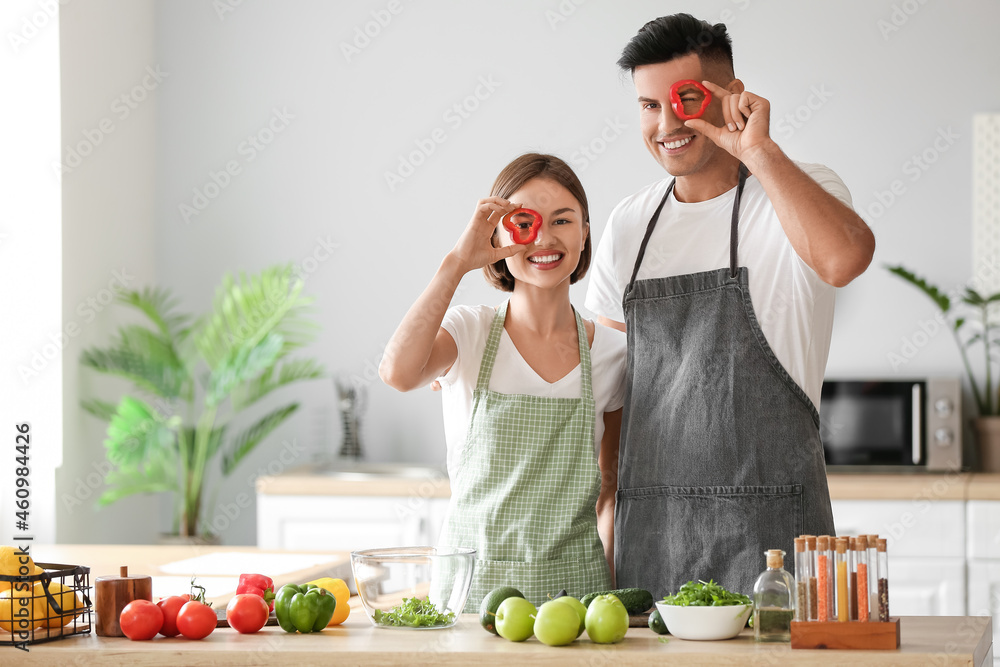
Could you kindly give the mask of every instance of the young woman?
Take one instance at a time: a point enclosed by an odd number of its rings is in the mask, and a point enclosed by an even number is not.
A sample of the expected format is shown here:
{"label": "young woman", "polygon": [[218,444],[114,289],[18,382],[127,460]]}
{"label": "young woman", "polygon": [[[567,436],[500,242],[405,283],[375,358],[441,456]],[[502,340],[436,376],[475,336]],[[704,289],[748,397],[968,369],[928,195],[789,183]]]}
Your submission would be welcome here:
{"label": "young woman", "polygon": [[[566,163],[551,155],[527,154],[512,161],[497,177],[490,196],[479,201],[470,223],[423,293],[407,313],[387,346],[379,371],[384,382],[405,392],[438,380],[442,388],[452,499],[440,543],[477,548],[478,563],[466,609],[475,611],[486,594],[499,585],[515,586],[535,605],[563,588],[575,596],[612,587],[614,493],[617,485],[617,450],[624,399],[625,334],[581,318],[569,301],[569,286],[584,277],[591,260],[591,241],[587,199],[579,179]],[[448,307],[463,275],[482,267],[490,284],[512,295],[500,306]],[[539,212],[543,219],[533,243],[516,244],[500,219],[520,206]]]}

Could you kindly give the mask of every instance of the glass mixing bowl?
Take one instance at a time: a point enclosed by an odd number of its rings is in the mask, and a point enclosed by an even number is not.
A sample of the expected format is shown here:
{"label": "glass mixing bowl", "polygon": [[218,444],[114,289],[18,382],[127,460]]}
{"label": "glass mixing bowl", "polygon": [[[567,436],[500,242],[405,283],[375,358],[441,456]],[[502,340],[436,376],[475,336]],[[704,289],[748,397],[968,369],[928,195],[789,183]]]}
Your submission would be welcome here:
{"label": "glass mixing bowl", "polygon": [[[471,548],[418,546],[374,549],[351,552],[351,562],[357,590],[367,615],[376,627],[419,629],[433,629],[449,627],[455,624],[465,605],[471,586],[477,551]],[[419,613],[411,613],[416,608]]]}

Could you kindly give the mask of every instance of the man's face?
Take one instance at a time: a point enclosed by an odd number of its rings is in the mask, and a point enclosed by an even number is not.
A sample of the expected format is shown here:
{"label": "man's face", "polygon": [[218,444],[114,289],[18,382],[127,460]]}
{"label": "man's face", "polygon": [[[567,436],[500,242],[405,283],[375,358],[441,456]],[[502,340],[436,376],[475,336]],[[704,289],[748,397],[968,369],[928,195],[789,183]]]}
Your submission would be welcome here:
{"label": "man's face", "polygon": [[[684,121],[677,117],[670,105],[670,88],[677,81],[688,79],[699,81],[713,78],[704,71],[698,54],[690,53],[665,63],[646,65],[635,68],[633,75],[640,111],[640,127],[646,147],[661,166],[674,176],[686,176],[700,172],[722,150],[709,139],[684,125]],[[725,124],[720,102],[714,97],[701,118],[717,127]],[[730,82],[713,81],[721,86]]]}

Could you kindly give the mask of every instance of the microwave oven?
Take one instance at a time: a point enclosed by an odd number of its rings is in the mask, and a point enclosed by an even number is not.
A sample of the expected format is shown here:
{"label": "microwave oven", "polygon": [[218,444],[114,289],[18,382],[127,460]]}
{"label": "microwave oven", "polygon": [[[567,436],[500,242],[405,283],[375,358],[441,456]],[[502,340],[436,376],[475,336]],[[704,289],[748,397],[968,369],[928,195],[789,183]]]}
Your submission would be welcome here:
{"label": "microwave oven", "polygon": [[959,378],[928,378],[907,380],[847,379],[828,379],[823,383],[820,410],[820,431],[828,468],[906,468],[916,471],[946,471],[963,469],[961,386]]}

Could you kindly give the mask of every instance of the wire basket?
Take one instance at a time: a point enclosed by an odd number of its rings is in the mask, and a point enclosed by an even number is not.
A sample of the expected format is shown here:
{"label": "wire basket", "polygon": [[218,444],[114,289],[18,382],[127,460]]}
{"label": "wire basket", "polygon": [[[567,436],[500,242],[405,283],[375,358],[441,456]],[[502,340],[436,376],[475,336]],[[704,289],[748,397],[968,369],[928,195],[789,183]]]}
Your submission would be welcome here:
{"label": "wire basket", "polygon": [[45,571],[40,574],[21,576],[0,575],[0,582],[11,584],[11,589],[0,597],[0,645],[16,645],[40,643],[77,635],[85,635],[91,633],[92,605],[90,597],[89,567],[83,566],[46,563],[35,563]]}

